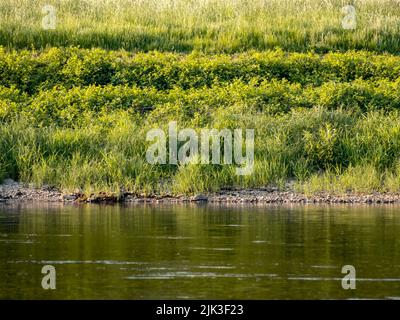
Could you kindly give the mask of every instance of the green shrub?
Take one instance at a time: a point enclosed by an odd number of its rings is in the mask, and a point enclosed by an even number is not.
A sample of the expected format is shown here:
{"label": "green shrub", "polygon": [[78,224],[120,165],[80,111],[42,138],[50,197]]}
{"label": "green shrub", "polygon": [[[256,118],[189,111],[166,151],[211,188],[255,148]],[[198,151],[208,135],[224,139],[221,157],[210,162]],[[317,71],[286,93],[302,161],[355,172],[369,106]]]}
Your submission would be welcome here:
{"label": "green shrub", "polygon": [[32,94],[40,90],[48,90],[58,86],[69,88],[76,86],[103,85],[128,85],[142,88],[153,87],[159,90],[169,90],[176,87],[184,89],[208,87],[217,84],[224,84],[239,80],[245,83],[260,83],[264,80],[284,80],[302,85],[319,86],[326,82],[351,82],[358,79],[376,82],[381,79],[391,81],[397,80],[400,75],[400,57],[386,54],[379,55],[361,51],[352,51],[344,53],[330,53],[323,55],[312,53],[289,53],[279,50],[260,52],[248,52],[235,55],[219,54],[210,55],[196,52],[187,55],[156,52],[129,54],[123,51],[107,51],[99,49],[53,48],[42,51],[9,51],[0,47],[0,85],[7,87],[14,86],[20,90]]}

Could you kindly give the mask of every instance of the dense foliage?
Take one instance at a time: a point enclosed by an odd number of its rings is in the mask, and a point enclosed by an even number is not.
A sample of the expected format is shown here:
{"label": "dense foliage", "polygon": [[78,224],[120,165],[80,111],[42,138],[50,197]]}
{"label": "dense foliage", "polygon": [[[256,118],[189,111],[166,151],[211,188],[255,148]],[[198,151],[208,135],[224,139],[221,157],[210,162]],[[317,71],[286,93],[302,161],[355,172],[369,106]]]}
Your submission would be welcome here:
{"label": "dense foliage", "polygon": [[[397,191],[400,187],[400,57],[387,54],[378,55],[362,51],[322,54],[310,53],[289,53],[279,50],[228,55],[224,54],[211,55],[195,52],[188,55],[155,52],[132,54],[121,51],[106,51],[99,49],[53,48],[45,51],[18,51],[0,50],[0,175],[34,183],[55,185],[61,188],[89,193],[104,191],[119,193],[123,189],[143,193],[191,193],[218,189],[226,186],[257,187],[275,184],[283,188],[291,179],[300,191],[313,193],[318,191],[345,192]],[[146,133],[150,128],[159,127],[165,129],[169,121],[177,121],[180,128],[254,128],[256,133],[255,150],[255,171],[251,176],[237,177],[232,166],[216,165],[151,165],[146,162]]]}

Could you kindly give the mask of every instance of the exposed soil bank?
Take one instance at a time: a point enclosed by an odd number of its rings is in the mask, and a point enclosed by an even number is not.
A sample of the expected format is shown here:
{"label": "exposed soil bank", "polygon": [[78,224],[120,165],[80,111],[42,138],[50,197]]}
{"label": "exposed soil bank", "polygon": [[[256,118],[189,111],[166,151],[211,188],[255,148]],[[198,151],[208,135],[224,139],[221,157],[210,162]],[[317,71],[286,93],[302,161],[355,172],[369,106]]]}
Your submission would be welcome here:
{"label": "exposed soil bank", "polygon": [[119,198],[105,194],[93,195],[89,197],[79,194],[66,194],[55,188],[45,186],[39,189],[32,186],[22,184],[9,179],[6,179],[0,186],[0,202],[11,202],[20,201],[39,202],[68,202],[111,203],[120,202],[143,203],[174,203],[197,202],[222,203],[306,203],[368,204],[381,204],[400,203],[400,193],[390,193],[352,194],[336,195],[322,193],[311,195],[306,195],[292,191],[281,191],[274,188],[268,188],[245,190],[222,190],[219,192],[207,194],[200,194],[193,196],[175,196],[161,195],[145,196],[126,192]]}

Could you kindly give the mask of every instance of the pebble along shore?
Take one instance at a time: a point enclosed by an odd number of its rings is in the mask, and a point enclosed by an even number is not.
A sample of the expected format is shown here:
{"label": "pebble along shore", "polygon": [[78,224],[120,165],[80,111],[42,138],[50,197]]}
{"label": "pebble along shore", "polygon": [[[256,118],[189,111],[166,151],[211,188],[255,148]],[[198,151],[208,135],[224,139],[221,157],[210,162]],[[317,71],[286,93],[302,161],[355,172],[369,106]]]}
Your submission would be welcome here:
{"label": "pebble along shore", "polygon": [[79,203],[114,203],[118,202],[131,203],[185,203],[189,202],[202,203],[257,204],[302,203],[309,203],[354,204],[400,204],[400,193],[385,193],[355,194],[351,193],[342,195],[335,195],[324,193],[316,194],[309,196],[291,191],[281,191],[276,188],[266,188],[251,190],[223,190],[219,192],[207,194],[199,194],[192,196],[181,196],[157,195],[147,196],[123,192],[120,198],[108,194],[102,193],[96,195],[86,196],[80,193],[66,194],[55,188],[45,186],[41,188],[35,188],[31,185],[26,185],[9,179],[5,179],[0,186],[0,202],[56,202]]}

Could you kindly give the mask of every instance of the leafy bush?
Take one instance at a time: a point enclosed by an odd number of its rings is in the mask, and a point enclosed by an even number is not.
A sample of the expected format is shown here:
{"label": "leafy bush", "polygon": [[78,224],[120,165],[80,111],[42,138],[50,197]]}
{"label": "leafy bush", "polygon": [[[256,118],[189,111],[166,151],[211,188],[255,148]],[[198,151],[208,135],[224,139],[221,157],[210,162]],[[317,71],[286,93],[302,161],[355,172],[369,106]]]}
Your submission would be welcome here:
{"label": "leafy bush", "polygon": [[381,80],[375,82],[362,80],[357,80],[347,83],[327,82],[318,87],[303,86],[283,80],[277,80],[247,83],[237,80],[230,83],[214,84],[210,87],[183,89],[179,87],[169,90],[158,90],[153,87],[140,88],[136,86],[120,85],[109,85],[103,86],[95,85],[71,87],[57,86],[47,90],[41,90],[33,95],[28,95],[15,88],[0,87],[0,121],[6,122],[16,118],[22,114],[31,118],[34,123],[41,125],[74,126],[80,126],[89,121],[93,121],[106,114],[114,111],[127,110],[131,113],[139,115],[147,119],[171,119],[187,121],[199,117],[197,123],[210,121],[213,117],[213,113],[220,108],[229,108],[236,105],[245,106],[249,109],[272,115],[285,114],[295,109],[304,108],[308,109],[317,106],[332,110],[340,109],[352,111],[354,115],[379,110],[389,112],[400,109],[400,80],[395,81]]}
{"label": "leafy bush", "polygon": [[221,54],[211,55],[195,52],[187,55],[155,52],[131,54],[121,51],[107,51],[99,49],[57,48],[41,51],[10,51],[0,48],[0,85],[7,87],[14,87],[31,94],[41,90],[48,90],[61,85],[67,88],[92,85],[125,85],[141,87],[153,87],[159,90],[169,90],[175,87],[184,89],[210,87],[215,84],[222,84],[240,80],[245,83],[260,83],[264,80],[285,80],[303,85],[319,86],[328,81],[339,82],[351,82],[357,79],[375,81],[382,79],[393,81],[400,77],[400,57],[386,54],[379,55],[361,51],[352,51],[344,53],[330,53],[323,55],[312,53],[287,53],[281,50],[258,52],[250,52],[233,55]]}
{"label": "leafy bush", "polygon": [[[242,53],[234,56],[225,54],[211,55],[195,52],[188,55],[155,52],[134,54],[123,52],[110,52],[99,49],[85,50],[77,48],[53,48],[45,51],[0,51],[0,179],[9,177],[39,184],[52,184],[69,190],[77,188],[85,192],[96,190],[115,192],[125,189],[146,193],[159,192],[191,193],[218,189],[225,186],[258,187],[274,184],[283,187],[288,180],[297,179],[305,191],[356,192],[395,190],[399,184],[400,124],[400,57],[388,55],[375,55],[365,52],[330,53],[325,55],[310,53],[288,53],[281,50]],[[151,165],[146,162],[146,132],[153,127],[165,128],[169,121],[177,121],[180,128],[255,128],[255,160],[254,173],[246,177],[237,177],[233,166],[193,166]],[[363,167],[368,171],[368,178],[363,178]]]}

